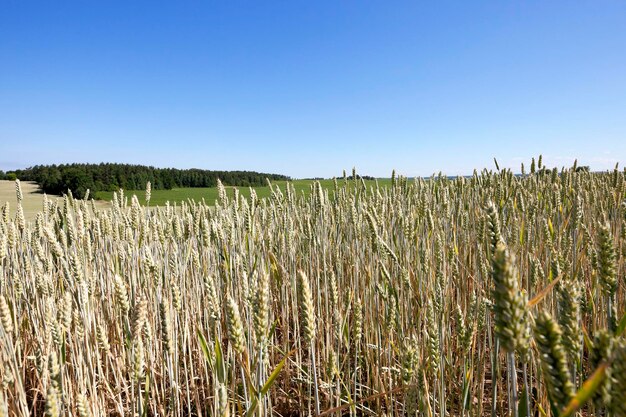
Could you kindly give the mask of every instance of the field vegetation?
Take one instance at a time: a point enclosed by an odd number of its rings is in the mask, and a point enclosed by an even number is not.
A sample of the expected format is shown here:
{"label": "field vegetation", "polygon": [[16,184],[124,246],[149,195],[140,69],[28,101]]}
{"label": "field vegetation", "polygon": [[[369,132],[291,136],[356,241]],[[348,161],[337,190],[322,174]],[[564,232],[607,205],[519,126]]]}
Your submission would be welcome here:
{"label": "field vegetation", "polygon": [[197,200],[155,207],[150,186],[142,196],[114,193],[110,210],[99,209],[85,199],[48,200],[33,222],[24,221],[19,204],[22,199],[18,182],[16,209],[3,209],[0,218],[0,416],[99,416],[372,415],[403,416],[567,416],[571,415],[626,416],[625,268],[626,236],[626,172],[591,173],[577,168],[547,170],[539,161],[520,177],[507,170],[483,171],[467,178],[436,177],[412,180],[394,175],[387,187],[353,178],[339,179],[327,187],[312,181],[306,194],[289,184],[268,186],[267,196],[230,190],[218,183],[216,203]]}
{"label": "field vegetation", "polygon": [[[151,195],[150,204],[155,205],[162,206],[169,202],[170,204],[195,201],[200,202],[204,201],[207,205],[212,205],[219,200],[219,191],[218,187],[205,187],[201,188],[175,188],[168,190],[152,190]],[[272,181],[271,185],[284,190],[288,185],[294,191],[297,196],[308,196],[316,182],[325,190],[332,190],[335,182],[331,179],[322,179],[320,180],[303,180],[281,181]],[[234,197],[235,193],[245,198],[249,198],[253,192],[259,199],[271,197],[272,193],[272,188],[266,183],[262,186],[247,187],[239,186],[224,186],[228,196]],[[388,187],[391,183],[391,179],[362,180],[367,187]],[[146,202],[143,197],[146,190],[125,190],[125,194],[131,198],[135,194],[140,204],[145,206]],[[94,193],[97,200],[112,201],[115,191],[102,191]]]}

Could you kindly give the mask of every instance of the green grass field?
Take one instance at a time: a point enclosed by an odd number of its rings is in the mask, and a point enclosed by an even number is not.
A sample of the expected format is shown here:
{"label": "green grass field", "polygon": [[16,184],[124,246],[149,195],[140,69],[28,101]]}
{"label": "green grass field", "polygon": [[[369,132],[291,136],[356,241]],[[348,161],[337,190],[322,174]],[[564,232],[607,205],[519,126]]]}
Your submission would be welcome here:
{"label": "green grass field", "polygon": [[[204,199],[207,204],[211,204],[218,199],[218,192],[216,187],[209,188],[176,188],[169,190],[152,190],[150,205],[155,206],[163,206],[166,202],[175,203],[191,200],[200,201]],[[294,186],[297,193],[308,195],[315,180],[296,180],[291,182]],[[365,183],[368,187],[375,186],[377,181],[379,186],[384,187],[388,186],[392,180],[388,178],[372,180],[366,180]],[[141,204],[145,204],[145,190],[125,190],[125,194],[129,197],[136,194]],[[255,190],[258,197],[262,198],[270,196],[270,189],[266,186],[261,187],[251,187]],[[249,197],[250,193],[250,187],[226,187],[229,193],[234,193],[234,189],[238,188],[240,193],[245,197]],[[95,197],[100,200],[111,201],[113,197],[113,192],[98,192]],[[330,189],[334,187],[334,180],[320,180],[322,187]],[[286,181],[272,182],[273,186],[277,186],[284,191],[287,183]],[[338,179],[340,183],[344,179]]]}

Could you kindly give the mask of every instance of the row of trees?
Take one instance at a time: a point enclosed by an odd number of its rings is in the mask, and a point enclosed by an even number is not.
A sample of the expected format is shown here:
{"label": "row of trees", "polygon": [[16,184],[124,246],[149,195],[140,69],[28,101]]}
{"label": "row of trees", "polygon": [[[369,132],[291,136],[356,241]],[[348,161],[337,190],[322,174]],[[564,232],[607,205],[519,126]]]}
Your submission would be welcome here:
{"label": "row of trees", "polygon": [[290,178],[284,175],[260,173],[249,171],[215,171],[196,169],[189,169],[157,168],[150,166],[109,163],[99,164],[79,164],[39,165],[22,170],[10,171],[5,174],[1,172],[0,179],[11,177],[26,181],[36,181],[45,193],[52,194],[61,194],[71,190],[74,196],[82,199],[89,188],[92,192],[105,191],[115,191],[121,188],[127,190],[144,189],[148,180],[151,184],[153,189],[169,189],[177,187],[211,187],[216,186],[219,178],[224,185],[235,186],[257,186],[264,185],[267,178],[274,181],[279,180],[286,180]]}

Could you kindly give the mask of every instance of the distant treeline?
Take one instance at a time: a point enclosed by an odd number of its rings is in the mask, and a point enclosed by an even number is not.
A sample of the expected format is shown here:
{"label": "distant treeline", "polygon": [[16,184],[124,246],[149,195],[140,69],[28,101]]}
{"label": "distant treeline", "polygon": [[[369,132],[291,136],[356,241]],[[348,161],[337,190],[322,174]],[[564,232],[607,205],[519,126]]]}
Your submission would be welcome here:
{"label": "distant treeline", "polygon": [[24,181],[34,181],[38,183],[43,191],[49,194],[62,194],[70,190],[75,197],[83,198],[88,188],[92,193],[100,191],[116,191],[121,188],[127,190],[145,189],[147,182],[151,182],[152,189],[171,189],[177,187],[216,187],[218,178],[224,185],[233,186],[260,186],[265,184],[266,178],[274,181],[279,180],[289,180],[288,176],[247,171],[215,171],[196,169],[189,169],[157,168],[149,166],[109,163],[100,164],[81,164],[39,165],[22,170],[10,171],[6,173],[0,172],[0,179],[13,179],[17,178]]}

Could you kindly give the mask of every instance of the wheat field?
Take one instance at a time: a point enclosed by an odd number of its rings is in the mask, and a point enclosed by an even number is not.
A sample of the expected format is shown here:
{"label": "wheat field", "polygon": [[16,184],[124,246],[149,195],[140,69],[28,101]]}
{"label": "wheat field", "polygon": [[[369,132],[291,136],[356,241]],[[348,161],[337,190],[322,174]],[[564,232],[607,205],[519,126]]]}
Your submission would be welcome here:
{"label": "wheat field", "polygon": [[[22,199],[20,203],[24,213],[25,220],[30,221],[34,220],[38,212],[43,210],[44,194],[35,182],[26,181],[22,181],[20,185],[22,192]],[[0,180],[0,208],[9,202],[9,208],[15,212],[18,202],[16,194],[16,187],[14,181]],[[108,201],[100,201],[96,200],[94,203],[98,209],[106,209],[110,207]],[[62,197],[52,195],[48,195],[44,197],[49,200],[53,200],[62,205]]]}
{"label": "wheat field", "polygon": [[626,172],[590,173],[573,167],[559,170],[544,168],[540,160],[519,177],[506,170],[476,172],[470,177],[453,179],[441,176],[412,180],[394,175],[390,187],[369,186],[353,177],[338,179],[329,191],[314,182],[310,195],[297,194],[291,186],[271,186],[271,196],[259,199],[253,191],[245,198],[220,186],[215,206],[192,201],[177,206],[143,207],[137,198],[115,193],[111,209],[96,208],[91,200],[45,199],[42,210],[31,222],[24,219],[18,183],[15,204],[2,209],[0,223],[0,416],[276,416],[301,415],[474,416],[550,416],[565,415],[626,416],[625,268],[626,240]]}

